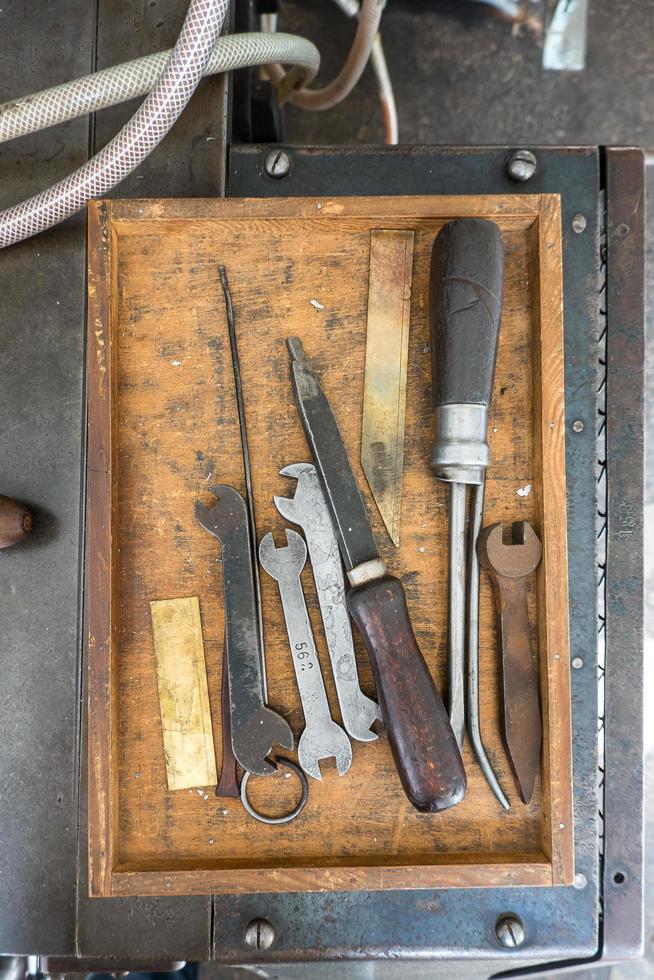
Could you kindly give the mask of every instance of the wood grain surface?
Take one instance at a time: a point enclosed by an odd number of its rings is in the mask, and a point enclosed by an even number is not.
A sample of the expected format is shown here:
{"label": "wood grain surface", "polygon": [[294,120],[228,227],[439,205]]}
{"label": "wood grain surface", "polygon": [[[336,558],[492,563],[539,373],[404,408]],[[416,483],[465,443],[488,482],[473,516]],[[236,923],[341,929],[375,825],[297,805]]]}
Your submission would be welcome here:
{"label": "wood grain surface", "polygon": [[[573,873],[561,284],[561,228],[558,196],[96,202],[90,207],[88,540],[90,778],[89,823],[90,891],[95,895],[570,883]],[[278,475],[282,466],[309,458],[291,391],[285,337],[300,336],[336,413],[388,569],[404,583],[416,637],[441,692],[446,679],[446,490],[431,474],[432,419],[427,279],[432,242],[441,225],[451,217],[479,215],[497,221],[507,250],[504,304],[489,431],[492,458],[484,522],[529,519],[544,541],[544,559],[529,600],[534,639],[539,651],[545,744],[542,774],[529,807],[520,802],[500,738],[497,659],[492,592],[485,574],[481,584],[481,720],[487,751],[513,806],[505,813],[494,799],[466,743],[464,754],[469,789],[464,802],[443,814],[419,814],[404,796],[384,733],[374,744],[353,743],[353,766],[342,779],[327,763],[321,783],[311,780],[309,801],[300,819],[286,826],[257,825],[236,801],[217,800],[209,793],[167,791],[149,601],[191,595],[199,596],[216,750],[220,745],[220,681],[223,635],[220,545],[194,522],[194,500],[212,500],[206,489],[213,481],[245,487],[219,263],[225,264],[233,293],[250,441],[258,534],[273,530],[280,543],[284,523],[272,504],[273,493],[291,494],[292,483]],[[371,228],[411,229],[415,236],[408,372],[401,547],[395,550],[371,499],[359,461]],[[302,716],[275,583],[262,576],[270,703],[300,732]],[[296,797],[296,781],[275,777],[251,780],[253,802],[277,813]],[[302,576],[334,717],[339,714],[309,569]],[[356,636],[362,687],[373,693],[370,665]]]}

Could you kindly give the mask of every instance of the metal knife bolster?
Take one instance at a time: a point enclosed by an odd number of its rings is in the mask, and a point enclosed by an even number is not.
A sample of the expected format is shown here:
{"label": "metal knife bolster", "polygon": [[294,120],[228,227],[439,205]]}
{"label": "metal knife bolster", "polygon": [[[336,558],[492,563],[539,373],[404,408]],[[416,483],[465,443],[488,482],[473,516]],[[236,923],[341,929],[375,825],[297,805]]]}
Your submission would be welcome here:
{"label": "metal knife bolster", "polygon": [[447,482],[481,485],[490,460],[490,452],[487,440],[488,406],[484,404],[466,403],[450,403],[436,406],[434,411],[435,425],[435,438],[431,461],[431,465],[437,478]]}

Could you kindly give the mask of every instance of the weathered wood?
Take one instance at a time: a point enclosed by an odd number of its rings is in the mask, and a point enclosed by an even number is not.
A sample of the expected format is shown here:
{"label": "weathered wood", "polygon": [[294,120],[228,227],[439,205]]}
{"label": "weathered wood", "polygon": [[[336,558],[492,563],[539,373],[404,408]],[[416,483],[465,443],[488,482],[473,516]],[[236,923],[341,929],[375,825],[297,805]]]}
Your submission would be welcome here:
{"label": "weathered wood", "polygon": [[199,602],[196,596],[152,601],[150,607],[159,693],[162,730],[168,790],[177,790],[215,785],[217,777],[205,665]]}
{"label": "weathered wood", "polygon": [[[573,875],[561,292],[561,234],[558,196],[111,202],[92,205],[91,278],[89,417],[89,629],[97,640],[90,650],[91,771],[89,848],[93,894],[138,894],[394,887],[568,883]],[[544,560],[529,598],[531,623],[537,623],[545,745],[542,772],[529,807],[512,794],[512,811],[501,811],[466,745],[464,753],[469,788],[464,802],[443,814],[418,814],[403,795],[385,734],[375,743],[354,745],[354,764],[343,779],[329,771],[310,787],[309,803],[299,820],[281,828],[254,824],[237,801],[205,800],[196,793],[168,793],[158,724],[158,699],[148,602],[174,595],[200,596],[215,745],[220,744],[220,679],[223,638],[221,567],[214,541],[195,523],[192,507],[212,478],[244,488],[239,432],[218,263],[226,264],[236,309],[259,534],[284,527],[271,496],[288,490],[279,468],[308,456],[291,392],[285,337],[301,336],[336,414],[388,568],[403,581],[417,641],[440,689],[446,675],[446,488],[438,485],[429,467],[432,426],[427,284],[431,249],[436,233],[448,218],[477,215],[498,223],[506,252],[504,304],[489,430],[491,457],[484,522],[530,520],[544,542]],[[359,463],[370,230],[402,227],[415,233],[408,376],[401,548],[393,550],[371,498]],[[480,601],[481,723],[491,762],[504,786],[513,784],[502,746],[492,590],[484,581]],[[275,583],[262,580],[270,701],[300,732],[302,717]],[[294,781],[271,778],[251,781],[253,804],[276,813],[294,799]],[[311,575],[307,569],[304,582],[331,705],[339,718]],[[360,638],[356,638],[363,689],[372,692],[372,674]],[[113,480],[108,479],[108,447],[114,452]],[[108,591],[114,581],[113,614]]]}

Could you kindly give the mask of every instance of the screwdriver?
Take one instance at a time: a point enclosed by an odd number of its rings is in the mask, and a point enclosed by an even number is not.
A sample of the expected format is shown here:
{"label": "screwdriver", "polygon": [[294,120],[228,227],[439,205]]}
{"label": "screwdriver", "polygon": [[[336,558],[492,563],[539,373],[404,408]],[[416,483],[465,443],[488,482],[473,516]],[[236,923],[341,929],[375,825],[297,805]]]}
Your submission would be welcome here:
{"label": "screwdriver", "polygon": [[[466,721],[465,654],[467,609],[468,673],[468,733],[478,761],[496,797],[507,810],[510,806],[495,776],[483,746],[480,733],[478,693],[478,606],[479,568],[474,544],[482,522],[485,476],[490,459],[487,437],[488,410],[494,378],[501,311],[505,253],[499,228],[491,221],[464,217],[446,223],[437,235],[432,249],[430,279],[430,324],[432,363],[432,388],[436,433],[431,462],[436,477],[449,484],[448,529],[448,663],[450,723],[459,747],[463,744]],[[470,526],[466,551],[467,486],[472,486]]]}

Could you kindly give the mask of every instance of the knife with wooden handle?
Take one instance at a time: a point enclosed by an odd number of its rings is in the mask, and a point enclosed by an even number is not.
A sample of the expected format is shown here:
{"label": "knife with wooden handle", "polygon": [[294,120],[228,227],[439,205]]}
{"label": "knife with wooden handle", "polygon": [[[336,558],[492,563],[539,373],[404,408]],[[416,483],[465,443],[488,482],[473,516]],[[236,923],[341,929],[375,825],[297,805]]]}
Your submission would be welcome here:
{"label": "knife with wooden handle", "polygon": [[332,410],[298,338],[288,338],[287,345],[292,361],[292,378],[299,414],[333,520],[350,588],[347,594],[348,608],[363,637],[370,657],[383,719],[398,773],[407,797],[415,808],[423,812],[437,812],[453,806],[464,798],[466,779],[460,752],[444,706],[415,639],[401,582],[388,574],[378,551],[367,514]]}

